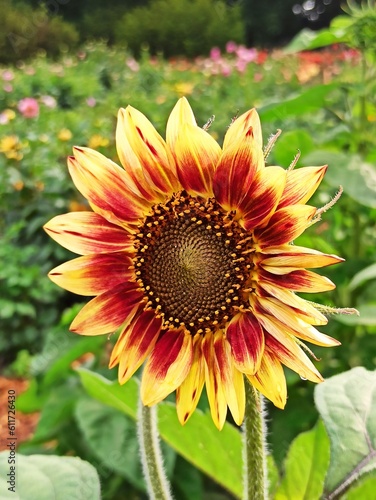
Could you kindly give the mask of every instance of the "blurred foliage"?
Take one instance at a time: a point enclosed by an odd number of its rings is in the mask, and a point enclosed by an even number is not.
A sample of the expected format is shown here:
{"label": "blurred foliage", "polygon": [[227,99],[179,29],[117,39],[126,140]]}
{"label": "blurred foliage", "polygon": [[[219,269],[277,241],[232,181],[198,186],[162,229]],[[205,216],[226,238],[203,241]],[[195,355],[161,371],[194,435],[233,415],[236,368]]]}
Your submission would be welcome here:
{"label": "blurred foliage", "polygon": [[[138,58],[145,43],[152,54],[160,53],[167,57],[182,55],[189,57],[208,54],[213,45],[223,49],[228,40],[239,42],[244,41],[244,32],[242,20],[242,12],[239,6],[228,7],[224,0],[181,0],[177,2],[173,0],[151,0],[147,6],[134,9],[119,20],[115,28],[115,35],[117,43],[125,43],[129,49]],[[188,18],[195,21],[187,22]]]}
{"label": "blurred foliage", "polygon": [[69,24],[60,17],[49,15],[48,10],[43,4],[34,9],[26,4],[20,3],[14,4],[6,0],[0,0],[0,8],[1,12],[0,21],[0,62],[5,63],[12,63],[33,56],[40,50],[44,51],[50,56],[56,56],[69,47],[74,48],[77,44],[79,37],[78,32],[73,25]]}

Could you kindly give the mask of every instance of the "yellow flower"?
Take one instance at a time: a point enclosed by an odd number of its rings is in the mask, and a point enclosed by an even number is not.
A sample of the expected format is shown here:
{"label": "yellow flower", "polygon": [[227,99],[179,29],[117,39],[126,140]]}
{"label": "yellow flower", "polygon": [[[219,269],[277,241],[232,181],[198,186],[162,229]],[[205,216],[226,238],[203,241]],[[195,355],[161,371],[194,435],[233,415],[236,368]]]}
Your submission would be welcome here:
{"label": "yellow flower", "polygon": [[23,158],[23,154],[20,151],[22,146],[17,135],[9,135],[0,139],[0,152],[4,154],[8,159],[14,159],[19,161]]}
{"label": "yellow flower", "polygon": [[107,147],[109,144],[109,140],[99,134],[94,134],[90,139],[88,145],[89,148],[95,149],[101,147]]}
{"label": "yellow flower", "polygon": [[179,82],[174,85],[174,89],[177,94],[182,97],[188,95],[192,94],[194,88],[194,84],[190,82]]}
{"label": "yellow flower", "polygon": [[72,137],[72,133],[69,129],[65,128],[64,128],[60,130],[58,134],[58,139],[62,141],[69,141]]}
{"label": "yellow flower", "polygon": [[286,383],[282,365],[286,365],[305,379],[320,383],[322,377],[302,348],[302,340],[322,346],[336,346],[339,342],[318,331],[314,326],[328,323],[320,307],[299,297],[296,292],[321,292],[335,288],[330,280],[305,268],[318,268],[341,262],[341,258],[290,244],[320,217],[320,210],[306,203],[316,190],[325,174],[326,166],[285,170],[279,166],[265,166],[260,120],[254,108],[233,121],[226,134],[222,149],[206,130],[198,127],[187,99],[181,98],[168,118],[166,142],[143,114],[130,106],[119,111],[116,136],[118,155],[124,169],[92,149],[76,147],[68,162],[69,171],[77,188],[89,202],[93,211],[70,213],[55,217],[44,228],[60,244],[81,256],[52,270],[49,275],[56,284],[75,293],[95,297],[84,306],[72,323],[71,330],[81,335],[103,335],[122,329],[110,358],[110,367],[118,366],[119,383],[124,384],[146,360],[142,376],[141,395],[144,405],[153,406],[175,390],[178,418],[183,425],[195,409],[205,384],[214,423],[220,429],[224,425],[228,406],[236,423],[241,425],[245,407],[244,376],[277,406],[283,408],[286,402]]}

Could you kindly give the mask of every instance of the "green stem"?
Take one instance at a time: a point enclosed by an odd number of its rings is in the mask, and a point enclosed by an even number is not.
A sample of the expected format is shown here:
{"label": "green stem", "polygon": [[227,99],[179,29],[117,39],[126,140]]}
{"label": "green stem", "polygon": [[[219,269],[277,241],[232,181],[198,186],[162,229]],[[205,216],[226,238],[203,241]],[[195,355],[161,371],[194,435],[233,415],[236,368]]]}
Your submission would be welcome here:
{"label": "green stem", "polygon": [[163,459],[161,451],[157,426],[157,412],[156,405],[150,408],[143,405],[140,398],[139,404],[137,424],[138,428],[138,435],[142,465],[145,479],[147,484],[148,496],[151,500],[172,500],[169,482],[166,476],[163,465]]}
{"label": "green stem", "polygon": [[246,402],[245,417],[243,427],[243,436],[244,488],[244,493],[243,500],[266,500],[268,496],[267,493],[267,477],[266,454],[266,445],[265,441],[266,427],[264,416],[263,402],[262,397],[250,383],[246,378],[245,383]]}

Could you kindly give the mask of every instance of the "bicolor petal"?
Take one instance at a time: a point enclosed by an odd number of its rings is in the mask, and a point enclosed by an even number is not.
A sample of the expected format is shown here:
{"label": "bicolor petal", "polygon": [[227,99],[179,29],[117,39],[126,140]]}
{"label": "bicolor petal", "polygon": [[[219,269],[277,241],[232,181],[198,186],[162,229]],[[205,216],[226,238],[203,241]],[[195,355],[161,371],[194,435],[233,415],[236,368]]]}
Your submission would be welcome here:
{"label": "bicolor petal", "polygon": [[202,336],[200,334],[196,334],[193,338],[193,355],[192,364],[189,373],[180,386],[176,389],[176,404],[178,419],[183,426],[188,420],[196,408],[201,395],[205,380],[205,371],[204,360],[201,349]]}
{"label": "bicolor petal", "polygon": [[228,129],[224,139],[223,148],[225,150],[230,147],[233,143],[238,142],[244,140],[248,136],[252,136],[259,148],[262,148],[263,143],[261,125],[259,117],[257,111],[253,108],[240,116],[233,121]]}
{"label": "bicolor petal", "polygon": [[145,366],[142,377],[141,390],[141,398],[144,405],[151,406],[159,402],[180,386],[187,376],[191,368],[193,359],[193,345],[192,336],[182,330],[171,329],[166,331],[161,335],[154,348]]}
{"label": "bicolor petal", "polygon": [[57,285],[69,291],[80,295],[91,296],[99,295],[121,284],[130,280],[134,273],[132,266],[132,260],[128,255],[122,252],[116,252],[118,253],[89,255],[80,257],[67,262],[51,270],[48,276]]}
{"label": "bicolor petal", "polygon": [[176,139],[174,151],[177,167],[177,173],[180,183],[187,192],[194,195],[203,195],[210,198],[213,194],[212,184],[214,172],[221,153],[221,149],[217,142],[204,130],[187,122],[182,124],[180,132]]}
{"label": "bicolor petal", "polygon": [[266,228],[262,229],[256,229],[254,233],[254,238],[257,245],[262,249],[269,246],[275,246],[284,244],[292,241],[303,233],[311,223],[317,208],[305,205],[293,205],[276,211],[271,218]]}
{"label": "bicolor petal", "polygon": [[250,312],[241,312],[234,316],[228,325],[226,332],[226,336],[230,345],[235,366],[238,370],[246,374],[255,374],[260,365],[264,349],[264,337],[262,329],[256,317]]}
{"label": "bicolor petal", "polygon": [[286,184],[280,200],[278,208],[296,204],[305,204],[311,197],[317,189],[321,182],[327,170],[327,165],[319,167],[305,167],[294,170],[288,171]]}
{"label": "bicolor petal", "polygon": [[145,310],[124,330],[124,341],[122,344],[122,351],[120,354],[118,374],[119,383],[124,384],[135,372],[141,365],[153,350],[158,338],[160,334],[162,322],[161,318],[157,317],[154,310]]}
{"label": "bicolor petal", "polygon": [[295,270],[288,273],[278,274],[273,273],[261,268],[257,273],[259,283],[266,283],[289,289],[290,291],[305,293],[318,293],[333,290],[335,287],[334,283],[328,278],[308,270],[304,269]]}
{"label": "bicolor petal", "polygon": [[224,150],[214,174],[213,185],[214,194],[216,199],[225,210],[235,210],[240,207],[246,195],[250,192],[257,173],[264,168],[264,158],[262,150],[252,137],[246,141],[238,143],[228,147]]}
{"label": "bicolor petal", "polygon": [[317,325],[323,325],[327,324],[328,320],[324,315],[315,308],[312,304],[298,296],[290,290],[266,283],[260,283],[260,285],[267,294],[277,299],[287,306],[294,309],[294,313],[303,317],[306,322]]}
{"label": "bicolor petal", "polygon": [[209,332],[205,334],[202,344],[202,351],[205,361],[205,375],[206,389],[210,407],[211,415],[214,423],[219,430],[221,430],[225,422],[227,413],[227,402],[225,392],[222,383],[218,365],[215,354],[214,347],[214,338],[213,333]]}
{"label": "bicolor petal", "polygon": [[[143,113],[130,106],[128,106],[122,113],[122,124],[127,140],[132,151],[138,159],[142,167],[145,178],[152,186],[156,190],[165,194],[171,194],[178,189],[178,184],[175,172],[175,166],[173,157],[166,145],[166,143]],[[124,148],[126,148],[126,141],[124,141]]]}
{"label": "bicolor petal", "polygon": [[83,335],[98,335],[112,333],[125,323],[130,321],[133,317],[137,309],[142,303],[144,296],[137,283],[124,283],[94,298],[85,305],[74,319],[70,327],[70,331]]}
{"label": "bicolor petal", "polygon": [[243,225],[247,231],[251,231],[257,227],[265,226],[275,212],[284,188],[286,181],[286,171],[280,167],[273,167],[271,166],[263,169],[257,173],[255,180],[246,194],[239,208],[242,215]]}
{"label": "bicolor petal", "polygon": [[48,223],[44,225],[44,230],[56,241],[62,246],[75,253],[82,255],[116,252],[125,250],[129,251],[133,251],[133,243],[130,234],[122,228],[117,225],[113,224],[97,213],[91,212],[73,212],[54,217]]}
{"label": "bicolor petal", "polygon": [[335,255],[327,254],[308,248],[292,245],[287,245],[285,244],[277,247],[273,246],[267,248],[263,248],[262,253],[260,256],[260,265],[264,268],[275,274],[284,274],[284,273],[303,268],[320,268],[335,264],[343,261],[344,259]]}
{"label": "bicolor petal", "polygon": [[83,196],[91,203],[93,208],[109,221],[121,225],[124,223],[131,223],[141,218],[144,212],[148,210],[150,206],[147,202],[138,196],[128,187],[127,178],[125,171],[102,155],[94,151],[87,148],[74,148],[75,157],[69,157],[68,162],[68,168],[74,183]]}
{"label": "bicolor petal", "polygon": [[231,353],[231,348],[229,343],[224,336],[222,331],[218,330],[214,335],[213,341],[216,363],[224,394],[229,408],[236,424],[240,426],[244,418],[245,406],[245,392],[243,375],[234,365]]}

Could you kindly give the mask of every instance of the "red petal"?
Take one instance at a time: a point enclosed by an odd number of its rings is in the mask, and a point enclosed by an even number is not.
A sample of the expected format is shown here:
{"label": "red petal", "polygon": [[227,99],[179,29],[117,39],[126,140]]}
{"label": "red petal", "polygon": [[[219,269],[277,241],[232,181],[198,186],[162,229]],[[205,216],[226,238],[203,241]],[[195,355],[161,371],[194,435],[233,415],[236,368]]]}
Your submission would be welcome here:
{"label": "red petal", "polygon": [[133,244],[130,234],[124,229],[109,222],[100,215],[92,212],[74,212],[57,216],[50,220],[44,227],[45,231],[64,248],[81,255],[115,252],[123,250],[133,250]]}
{"label": "red petal", "polygon": [[231,346],[234,362],[237,369],[243,373],[250,374],[254,374],[258,369],[260,365],[264,348],[264,337],[262,329],[259,323],[253,314],[249,312],[237,314],[228,325],[226,333],[227,338]]}

